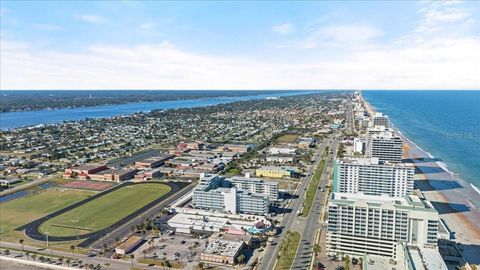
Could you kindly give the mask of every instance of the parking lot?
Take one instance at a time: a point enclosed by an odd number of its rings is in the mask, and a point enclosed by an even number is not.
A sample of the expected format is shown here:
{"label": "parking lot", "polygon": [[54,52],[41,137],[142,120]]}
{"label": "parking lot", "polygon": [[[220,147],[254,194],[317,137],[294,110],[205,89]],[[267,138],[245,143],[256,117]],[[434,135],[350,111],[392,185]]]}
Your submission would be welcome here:
{"label": "parking lot", "polygon": [[186,264],[191,263],[198,263],[200,258],[200,254],[205,248],[208,239],[198,239],[190,235],[180,234],[173,235],[163,235],[159,237],[152,238],[151,241],[147,241],[134,252],[135,258],[152,258],[161,260],[176,261],[181,262]]}

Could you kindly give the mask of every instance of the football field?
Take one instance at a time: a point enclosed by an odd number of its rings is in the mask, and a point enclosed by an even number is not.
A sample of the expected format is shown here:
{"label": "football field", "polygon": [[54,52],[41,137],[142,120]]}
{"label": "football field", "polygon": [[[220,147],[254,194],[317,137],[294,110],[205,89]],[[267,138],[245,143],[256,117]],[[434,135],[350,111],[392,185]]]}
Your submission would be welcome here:
{"label": "football field", "polygon": [[120,188],[86,203],[48,220],[41,225],[39,231],[44,234],[47,230],[49,236],[75,236],[95,232],[108,227],[113,224],[119,221],[170,191],[170,187],[163,184],[138,184],[127,186]]}

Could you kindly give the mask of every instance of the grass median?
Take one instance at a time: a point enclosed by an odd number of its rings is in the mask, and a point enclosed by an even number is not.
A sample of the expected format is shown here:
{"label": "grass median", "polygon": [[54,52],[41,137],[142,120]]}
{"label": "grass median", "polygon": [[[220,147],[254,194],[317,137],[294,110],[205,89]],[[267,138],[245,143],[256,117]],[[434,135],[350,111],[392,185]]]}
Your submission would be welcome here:
{"label": "grass median", "polygon": [[313,204],[313,201],[315,197],[321,177],[325,168],[326,161],[325,160],[321,160],[318,165],[312,178],[310,182],[306,193],[303,209],[303,211],[301,215],[303,217],[307,217]]}
{"label": "grass median", "polygon": [[290,269],[292,265],[296,255],[297,251],[301,238],[301,234],[296,231],[287,231],[285,237],[280,246],[280,251],[277,257],[277,262],[275,266],[275,270],[286,270]]}

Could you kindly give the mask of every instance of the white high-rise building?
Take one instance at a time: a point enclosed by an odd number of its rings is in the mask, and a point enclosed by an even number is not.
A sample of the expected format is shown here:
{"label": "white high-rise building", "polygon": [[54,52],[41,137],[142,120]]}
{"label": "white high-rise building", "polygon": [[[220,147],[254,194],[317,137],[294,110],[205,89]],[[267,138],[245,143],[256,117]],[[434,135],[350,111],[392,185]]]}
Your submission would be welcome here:
{"label": "white high-rise building", "polygon": [[381,113],[376,113],[373,118],[373,126],[381,126],[388,127],[389,125],[389,120],[388,116],[384,115]]}
{"label": "white high-rise building", "polygon": [[392,130],[388,129],[384,132],[376,134],[369,135],[367,142],[367,148],[366,157],[377,157],[382,162],[386,161],[393,162],[401,162],[403,153],[403,139],[399,136],[395,134]]}
{"label": "white high-rise building", "polygon": [[401,256],[399,250],[404,245],[413,245],[419,247],[436,248],[439,219],[438,213],[428,201],[421,200],[418,196],[408,195],[403,199],[384,196],[365,195],[361,193],[355,194],[333,192],[328,203],[328,225],[326,250],[328,254],[336,254],[340,253],[357,256],[362,256],[366,254],[384,256],[398,259],[397,256]]}
{"label": "white high-rise building", "polygon": [[244,177],[231,180],[214,174],[202,174],[198,185],[193,189],[192,204],[195,208],[209,210],[213,210],[231,213],[242,213],[260,215],[266,215],[269,211],[270,197],[278,199],[278,182],[274,182],[265,184],[262,179],[254,178],[248,178]]}
{"label": "white high-rise building", "polygon": [[357,153],[364,154],[365,152],[366,141],[365,138],[361,137],[359,138],[354,138],[353,145],[353,149],[354,153]]}
{"label": "white high-rise building", "polygon": [[414,166],[407,163],[381,163],[378,158],[346,158],[335,161],[334,170],[334,192],[351,193],[355,193],[362,192],[367,195],[388,195],[392,197],[403,198],[408,194],[412,194],[414,187]]}
{"label": "white high-rise building", "polygon": [[253,193],[268,194],[270,201],[277,201],[278,199],[279,188],[278,187],[279,183],[275,181],[267,181],[261,178],[251,178],[249,174],[244,177],[240,176],[236,176],[225,179],[233,185],[239,189],[252,192]]}

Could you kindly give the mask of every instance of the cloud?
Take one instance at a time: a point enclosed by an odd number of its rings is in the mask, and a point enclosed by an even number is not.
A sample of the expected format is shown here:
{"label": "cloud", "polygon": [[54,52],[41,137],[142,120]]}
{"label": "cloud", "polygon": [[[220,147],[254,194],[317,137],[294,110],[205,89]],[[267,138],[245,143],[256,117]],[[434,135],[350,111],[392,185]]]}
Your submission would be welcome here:
{"label": "cloud", "polygon": [[366,49],[353,52],[350,56],[335,60],[319,59],[311,59],[307,62],[272,62],[241,56],[222,57],[193,53],[176,47],[168,41],[156,44],[141,44],[134,46],[127,46],[115,44],[102,44],[87,48],[85,52],[70,53],[45,50],[2,40],[1,63],[1,89],[336,89],[480,89],[480,79],[476,68],[480,60],[480,38],[433,39],[420,45],[413,44],[408,47],[400,48]]}
{"label": "cloud", "polygon": [[52,31],[56,31],[63,30],[63,27],[57,25],[49,24],[33,24],[32,26],[37,29],[39,30]]}
{"label": "cloud", "polygon": [[151,30],[154,26],[154,24],[150,22],[147,22],[140,24],[139,29],[142,30]]}
{"label": "cloud", "polygon": [[90,14],[84,14],[82,15],[78,15],[77,18],[83,21],[90,23],[99,24],[103,24],[107,22],[107,19],[100,15]]}
{"label": "cloud", "polygon": [[339,48],[356,46],[355,47],[367,45],[371,40],[382,35],[384,33],[379,29],[370,25],[333,25],[323,26],[315,28],[309,27],[308,33],[305,37],[300,39],[287,41],[279,44],[276,44],[275,47],[280,48],[288,48],[292,47],[297,48],[310,49],[329,46],[330,47],[335,46]]}
{"label": "cloud", "polygon": [[283,35],[291,33],[295,30],[295,26],[292,24],[288,23],[284,23],[284,24],[277,25],[272,27],[272,29],[275,33]]}
{"label": "cloud", "polygon": [[439,1],[437,2],[426,2],[423,7],[418,10],[418,14],[422,17],[416,22],[416,27],[413,32],[420,33],[429,33],[438,32],[445,29],[452,29],[452,24],[460,24],[467,23],[472,20],[471,17],[471,10],[465,7],[463,2],[459,1]]}

